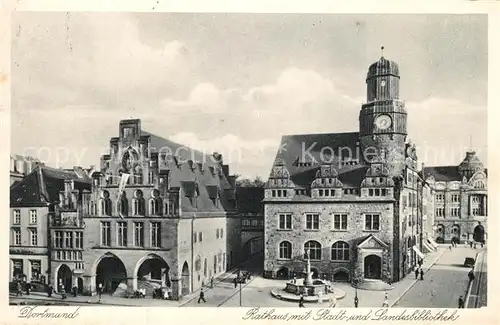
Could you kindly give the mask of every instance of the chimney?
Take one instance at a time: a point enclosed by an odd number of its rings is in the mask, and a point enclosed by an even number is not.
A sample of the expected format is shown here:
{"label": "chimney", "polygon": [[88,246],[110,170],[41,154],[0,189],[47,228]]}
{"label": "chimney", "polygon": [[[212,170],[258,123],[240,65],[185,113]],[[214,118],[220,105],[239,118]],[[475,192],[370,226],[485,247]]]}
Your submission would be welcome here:
{"label": "chimney", "polygon": [[222,154],[218,153],[219,152],[214,152],[213,154],[213,158],[214,162],[215,162],[221,165],[223,164],[223,159]]}
{"label": "chimney", "polygon": [[229,165],[225,164],[226,165],[222,165],[222,170],[224,175],[227,177],[229,176]]}

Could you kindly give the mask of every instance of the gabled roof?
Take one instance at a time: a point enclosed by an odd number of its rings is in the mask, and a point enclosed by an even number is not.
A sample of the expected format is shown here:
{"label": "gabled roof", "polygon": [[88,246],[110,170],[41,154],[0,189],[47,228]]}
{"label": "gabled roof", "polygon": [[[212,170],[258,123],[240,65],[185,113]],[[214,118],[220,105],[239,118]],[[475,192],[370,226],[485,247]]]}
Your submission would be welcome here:
{"label": "gabled roof", "polygon": [[10,188],[10,206],[16,206],[45,205],[59,200],[59,192],[64,190],[64,184],[65,180],[73,180],[75,189],[84,190],[84,189],[91,190],[91,179],[87,176],[82,177],[73,171],[62,170],[43,166],[37,166],[33,171],[22,180]]}
{"label": "gabled roof", "polygon": [[[362,165],[362,157],[357,156],[358,153],[359,133],[355,132],[347,133],[308,134],[298,135],[289,135],[283,136],[276,156],[275,161],[279,160],[283,161],[287,169],[296,188],[309,188],[320,166],[326,164],[333,164],[338,174],[339,179],[345,186],[352,187],[359,187],[368,167]],[[341,162],[344,160],[359,160],[361,165],[344,166]],[[311,162],[310,166],[300,166],[298,162]]]}
{"label": "gabled roof", "polygon": [[359,244],[357,246],[360,248],[387,248],[388,246],[389,245],[385,243],[375,235],[371,234],[364,240]]}
{"label": "gabled roof", "polygon": [[238,213],[246,213],[263,214],[264,205],[262,201],[263,201],[264,197],[264,187],[238,187],[236,191],[238,207]]}
{"label": "gabled roof", "polygon": [[[217,161],[213,154],[206,154],[202,152],[164,138],[146,131],[142,130],[141,135],[149,139],[150,146],[153,153],[172,155],[177,158],[177,162],[171,164],[169,171],[169,186],[172,188],[181,188],[183,193],[180,199],[182,212],[214,212],[218,211],[223,212],[229,210],[235,210],[234,196],[231,192],[235,190],[222,170],[221,162]],[[220,189],[219,202],[214,202],[213,196],[217,189]],[[195,191],[197,191],[197,195],[192,196]],[[203,163],[201,170],[199,163]],[[220,171],[211,173],[211,170]]]}

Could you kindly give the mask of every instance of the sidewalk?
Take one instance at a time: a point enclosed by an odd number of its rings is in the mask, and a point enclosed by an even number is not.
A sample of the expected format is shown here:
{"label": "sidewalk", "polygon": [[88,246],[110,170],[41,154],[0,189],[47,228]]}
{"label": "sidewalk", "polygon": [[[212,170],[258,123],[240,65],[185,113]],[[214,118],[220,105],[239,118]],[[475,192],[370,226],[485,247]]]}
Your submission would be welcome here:
{"label": "sidewalk", "polygon": [[[394,289],[387,291],[389,306],[391,307],[395,305],[408,290],[420,280],[415,280],[414,273],[409,273],[400,281],[392,284]],[[372,308],[378,306],[382,307],[385,297],[385,291],[376,291],[362,290],[358,289],[357,292],[360,308],[368,307]],[[338,307],[350,308],[354,307],[355,288],[354,288],[349,284],[345,284],[335,283],[334,286],[337,286],[346,292],[346,296],[342,299],[338,301]],[[444,247],[438,247],[437,251],[427,254],[424,260],[422,267],[424,271],[424,277],[427,272],[439,259],[446,250]]]}

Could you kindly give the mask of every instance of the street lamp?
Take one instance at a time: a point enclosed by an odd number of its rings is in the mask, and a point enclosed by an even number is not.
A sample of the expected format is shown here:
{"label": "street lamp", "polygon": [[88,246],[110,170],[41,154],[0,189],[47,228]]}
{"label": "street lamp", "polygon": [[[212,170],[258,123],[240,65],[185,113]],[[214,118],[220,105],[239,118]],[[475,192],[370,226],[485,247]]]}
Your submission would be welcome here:
{"label": "street lamp", "polygon": [[355,288],[355,293],[354,302],[355,308],[358,308],[358,305],[359,301],[357,293],[358,280],[357,278],[353,280]]}

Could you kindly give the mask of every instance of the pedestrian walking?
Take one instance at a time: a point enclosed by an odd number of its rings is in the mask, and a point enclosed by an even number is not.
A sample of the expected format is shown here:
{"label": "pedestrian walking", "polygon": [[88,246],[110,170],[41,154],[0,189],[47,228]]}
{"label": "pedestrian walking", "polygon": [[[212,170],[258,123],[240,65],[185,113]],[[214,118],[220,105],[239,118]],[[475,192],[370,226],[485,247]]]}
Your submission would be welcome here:
{"label": "pedestrian walking", "polygon": [[99,283],[98,288],[98,294],[99,300],[98,299],[99,303],[101,300],[103,288],[103,284],[101,283]]}
{"label": "pedestrian walking", "polygon": [[52,285],[49,285],[48,290],[48,297],[52,297],[52,295],[54,290]]}
{"label": "pedestrian walking", "polygon": [[[211,288],[215,287],[214,286],[214,278],[212,275],[211,280]],[[238,277],[239,279],[240,275],[238,272]]]}
{"label": "pedestrian walking", "polygon": [[470,241],[469,244],[470,248],[473,248],[473,241]]}
{"label": "pedestrian walking", "polygon": [[465,304],[464,300],[462,295],[461,295],[458,300],[458,308],[464,308]]}
{"label": "pedestrian walking", "polygon": [[206,303],[206,301],[204,297],[204,294],[203,287],[200,291],[198,302],[199,304],[201,300],[202,301],[205,303]]}
{"label": "pedestrian walking", "polygon": [[420,280],[424,280],[423,275],[424,277],[424,273],[423,269],[420,269]]}
{"label": "pedestrian walking", "polygon": [[30,283],[26,283],[26,294],[29,295],[30,295],[31,285]]}
{"label": "pedestrian walking", "polygon": [[299,308],[304,308],[304,297],[301,293],[299,301]]}
{"label": "pedestrian walking", "polygon": [[475,269],[471,269],[468,274],[469,282],[471,282],[475,279],[474,270]]}
{"label": "pedestrian walking", "polygon": [[355,308],[358,308],[359,302],[359,300],[357,296],[355,296],[354,301]]}
{"label": "pedestrian walking", "polygon": [[421,269],[417,268],[415,270],[415,279],[417,280],[418,279],[419,271]]}
{"label": "pedestrian walking", "polygon": [[383,308],[388,308],[389,306],[388,299],[386,299],[388,298],[384,299],[384,301],[382,305]]}
{"label": "pedestrian walking", "polygon": [[63,300],[67,298],[66,296],[66,292],[64,286],[61,288],[61,299]]}
{"label": "pedestrian walking", "polygon": [[237,286],[238,280],[236,276],[233,281],[234,283],[234,287],[237,288]]}
{"label": "pedestrian walking", "polygon": [[296,284],[297,279],[295,276],[292,281],[293,284]]}

